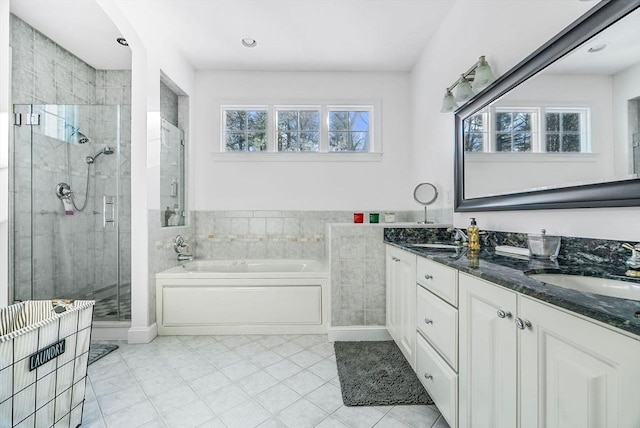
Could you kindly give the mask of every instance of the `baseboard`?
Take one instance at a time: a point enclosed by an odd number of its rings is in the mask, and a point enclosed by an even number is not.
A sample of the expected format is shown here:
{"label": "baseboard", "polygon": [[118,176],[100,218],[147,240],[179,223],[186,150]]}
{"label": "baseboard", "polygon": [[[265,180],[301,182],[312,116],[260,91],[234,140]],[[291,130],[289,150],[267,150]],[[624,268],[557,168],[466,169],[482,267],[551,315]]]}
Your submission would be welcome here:
{"label": "baseboard", "polygon": [[153,324],[147,327],[131,327],[128,331],[127,338],[128,344],[142,344],[149,343],[158,335],[158,331],[157,324],[154,322]]}
{"label": "baseboard", "polygon": [[328,339],[330,342],[341,341],[373,341],[392,340],[385,326],[341,326],[339,327],[330,327],[327,329]]}
{"label": "baseboard", "polygon": [[91,340],[127,340],[128,332],[130,328],[130,323],[128,322],[93,321],[92,327]]}

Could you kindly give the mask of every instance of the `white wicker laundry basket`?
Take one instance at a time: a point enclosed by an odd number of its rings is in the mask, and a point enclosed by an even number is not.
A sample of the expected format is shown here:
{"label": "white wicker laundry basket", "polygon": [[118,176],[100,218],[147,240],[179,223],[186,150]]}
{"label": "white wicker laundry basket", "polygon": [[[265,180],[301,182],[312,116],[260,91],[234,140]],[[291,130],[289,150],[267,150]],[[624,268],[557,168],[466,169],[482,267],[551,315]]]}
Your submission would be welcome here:
{"label": "white wicker laundry basket", "polygon": [[0,427],[76,427],[81,424],[84,400],[94,301],[76,300],[40,300],[22,302],[0,309]]}

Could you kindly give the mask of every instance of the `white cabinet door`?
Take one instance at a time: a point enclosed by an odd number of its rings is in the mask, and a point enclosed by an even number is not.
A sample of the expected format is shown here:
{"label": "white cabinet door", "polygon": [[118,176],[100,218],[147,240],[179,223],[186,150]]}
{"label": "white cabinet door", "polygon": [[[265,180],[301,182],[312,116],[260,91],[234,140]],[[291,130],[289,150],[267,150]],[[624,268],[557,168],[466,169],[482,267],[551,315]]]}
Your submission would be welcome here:
{"label": "white cabinet door", "polygon": [[394,247],[386,246],[386,328],[394,341],[398,342],[398,337],[401,321],[398,301],[399,297],[399,292],[397,291],[399,278],[400,266],[395,260],[399,260],[396,255],[397,251]]}
{"label": "white cabinet door", "polygon": [[411,367],[415,369],[415,356],[416,322],[415,318],[416,304],[416,257],[417,256],[387,245],[387,329],[409,362]]}
{"label": "white cabinet door", "polygon": [[459,353],[459,427],[513,428],[517,426],[517,378],[516,329],[513,319],[516,309],[516,293],[468,275],[459,273],[459,332],[460,336]]}
{"label": "white cabinet door", "polygon": [[524,297],[519,297],[519,318],[531,322],[531,327],[526,327],[520,333],[521,386],[520,391],[521,427],[578,427],[587,428],[640,427],[640,342],[618,333]]}

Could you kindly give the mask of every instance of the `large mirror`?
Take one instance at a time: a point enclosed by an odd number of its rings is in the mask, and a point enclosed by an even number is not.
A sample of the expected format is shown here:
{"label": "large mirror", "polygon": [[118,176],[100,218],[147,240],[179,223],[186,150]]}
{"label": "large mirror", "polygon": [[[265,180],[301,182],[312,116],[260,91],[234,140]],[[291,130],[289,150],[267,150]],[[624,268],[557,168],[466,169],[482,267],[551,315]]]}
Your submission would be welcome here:
{"label": "large mirror", "polygon": [[626,206],[640,206],[640,0],[604,1],[510,71],[456,112],[456,211],[468,211]]}

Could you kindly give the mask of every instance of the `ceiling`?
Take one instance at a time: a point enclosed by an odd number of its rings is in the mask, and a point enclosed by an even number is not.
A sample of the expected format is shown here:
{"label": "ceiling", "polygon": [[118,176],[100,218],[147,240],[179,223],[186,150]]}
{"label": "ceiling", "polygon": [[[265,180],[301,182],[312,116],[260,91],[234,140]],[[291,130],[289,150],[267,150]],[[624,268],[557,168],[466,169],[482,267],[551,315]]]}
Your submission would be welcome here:
{"label": "ceiling", "polygon": [[[546,69],[544,74],[593,74],[614,75],[640,63],[640,8],[623,18],[587,41],[563,58]],[[605,46],[603,50],[593,53],[588,52],[590,48],[595,48]]]}
{"label": "ceiling", "polygon": [[[124,13],[142,36],[175,47],[196,70],[280,70],[303,71],[406,71],[412,68],[426,44],[453,5],[452,0],[129,0],[120,4]],[[11,11],[65,48],[95,67],[101,69],[130,69],[130,51],[114,42],[121,35],[94,0],[11,0]],[[258,42],[256,48],[247,48],[240,45],[243,37],[253,38]]]}

